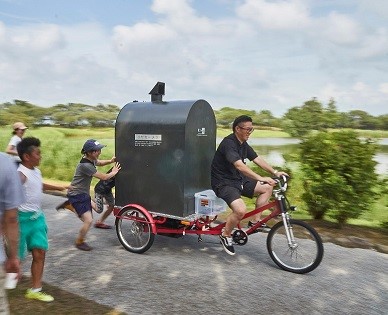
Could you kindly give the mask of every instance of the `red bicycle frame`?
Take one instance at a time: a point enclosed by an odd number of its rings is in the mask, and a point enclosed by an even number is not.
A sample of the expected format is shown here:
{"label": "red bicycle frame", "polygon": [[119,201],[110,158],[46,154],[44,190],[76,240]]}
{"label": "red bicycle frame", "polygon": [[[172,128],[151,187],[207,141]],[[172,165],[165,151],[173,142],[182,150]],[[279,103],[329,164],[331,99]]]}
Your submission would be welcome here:
{"label": "red bicycle frame", "polygon": [[[180,222],[180,228],[172,228],[164,225],[168,219],[162,216],[154,216],[147,211],[143,212],[147,214],[147,218],[125,217],[120,217],[123,219],[129,219],[143,223],[151,224],[152,233],[157,234],[172,234],[183,235],[187,234],[208,235],[219,235],[226,224],[226,221],[215,226],[211,226],[217,217],[213,218],[208,217],[198,218],[192,221],[188,221],[183,219]],[[260,207],[246,213],[242,220],[250,217],[269,209],[273,208],[270,214],[245,231],[249,235],[253,233],[258,227],[281,214],[284,208],[282,197],[280,197]],[[124,207],[131,207],[143,210],[146,208],[136,204],[131,204]],[[121,208],[117,208],[115,211],[115,216],[118,217],[117,213]],[[239,223],[237,228],[241,229],[241,225]]]}

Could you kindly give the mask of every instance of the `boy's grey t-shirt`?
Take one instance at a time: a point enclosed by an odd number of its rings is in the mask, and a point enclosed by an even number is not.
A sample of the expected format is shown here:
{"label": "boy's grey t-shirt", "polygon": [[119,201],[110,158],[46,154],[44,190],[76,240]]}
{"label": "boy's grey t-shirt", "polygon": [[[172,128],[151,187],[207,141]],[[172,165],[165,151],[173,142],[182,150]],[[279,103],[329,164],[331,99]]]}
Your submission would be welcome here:
{"label": "boy's grey t-shirt", "polygon": [[71,183],[72,188],[68,192],[68,196],[74,196],[80,194],[85,193],[89,195],[90,193],[90,188],[93,175],[97,172],[97,170],[94,163],[86,159],[82,159],[78,165],[77,165],[73,179]]}

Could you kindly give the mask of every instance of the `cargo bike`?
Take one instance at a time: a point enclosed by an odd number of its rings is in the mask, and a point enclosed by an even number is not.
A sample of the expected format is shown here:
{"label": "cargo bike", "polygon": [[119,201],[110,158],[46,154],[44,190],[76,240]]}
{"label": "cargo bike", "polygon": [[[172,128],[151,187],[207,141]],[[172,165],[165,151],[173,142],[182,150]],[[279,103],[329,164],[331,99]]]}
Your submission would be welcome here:
{"label": "cargo bike", "polygon": [[[215,152],[217,126],[213,109],[208,102],[202,99],[196,100],[163,101],[165,87],[163,82],[158,82],[150,92],[151,102],[134,102],[126,104],[120,111],[115,124],[115,148],[116,158],[123,167],[115,177],[115,199],[116,205],[114,209],[116,231],[120,242],[126,250],[135,253],[143,253],[150,249],[157,235],[180,237],[187,235],[197,235],[200,242],[205,235],[219,236],[226,224],[217,220],[221,217],[218,213],[227,207],[209,189],[211,164]],[[315,269],[321,262],[323,255],[323,247],[321,239],[315,230],[304,222],[291,219],[290,212],[295,209],[289,205],[285,197],[289,179],[283,176],[277,179],[277,185],[273,191],[273,199],[269,204],[249,212],[244,217],[244,219],[271,208],[271,213],[260,222],[265,223],[272,219],[278,221],[271,229],[267,237],[267,246],[270,256],[280,268],[296,273],[306,273]],[[233,232],[234,244],[241,246],[247,244],[249,236],[257,232],[260,223],[247,229],[239,225]]]}
{"label": "cargo bike", "polygon": [[[273,261],[284,270],[300,274],[307,273],[315,269],[322,261],[324,250],[322,240],[314,228],[302,221],[292,219],[290,213],[296,209],[290,205],[286,197],[286,193],[289,179],[285,176],[275,178],[277,185],[273,190],[273,199],[266,205],[246,213],[243,220],[271,208],[271,213],[255,225],[248,228],[243,228],[239,225],[233,232],[232,236],[234,244],[240,246],[247,244],[250,235],[254,234],[261,225],[272,219],[279,221],[269,230],[266,242],[268,252]],[[202,241],[202,235],[220,235],[226,223],[217,221],[217,215],[207,215],[199,213],[188,217],[178,217],[149,211],[140,205],[136,204],[129,204],[123,207],[115,207],[115,225],[118,238],[123,247],[127,250],[134,253],[144,253],[152,246],[157,234],[171,236],[198,235],[198,240]],[[209,203],[209,194],[204,196],[198,196],[198,202]]]}

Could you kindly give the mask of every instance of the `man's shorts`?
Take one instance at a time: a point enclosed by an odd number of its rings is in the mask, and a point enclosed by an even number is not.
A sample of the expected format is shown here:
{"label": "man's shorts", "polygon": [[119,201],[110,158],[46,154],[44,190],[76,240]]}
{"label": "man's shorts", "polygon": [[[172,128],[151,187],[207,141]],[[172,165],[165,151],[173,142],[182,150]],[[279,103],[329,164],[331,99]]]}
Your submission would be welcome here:
{"label": "man's shorts", "polygon": [[108,206],[114,206],[115,202],[115,200],[112,192],[108,192],[110,193],[104,194],[95,193],[95,199],[97,210],[98,214],[99,213],[103,212],[104,200],[105,199]]}
{"label": "man's shorts", "polygon": [[219,185],[215,187],[213,187],[214,193],[215,191],[216,196],[222,199],[230,206],[230,205],[233,201],[241,198],[241,196],[244,196],[249,198],[253,198],[254,194],[254,190],[258,181],[249,179],[248,179],[241,185],[237,185],[233,186],[229,185]]}
{"label": "man's shorts", "polygon": [[91,198],[89,194],[84,193],[72,196],[69,195],[67,196],[69,201],[74,208],[79,217],[80,217],[85,213],[92,210],[91,202]]}
{"label": "man's shorts", "polygon": [[26,212],[18,211],[19,225],[20,234],[19,251],[19,257],[21,260],[25,258],[27,249],[30,253],[34,249],[41,249],[47,251],[49,247],[48,244],[48,239],[47,232],[48,230],[44,214],[42,211],[36,212]]}

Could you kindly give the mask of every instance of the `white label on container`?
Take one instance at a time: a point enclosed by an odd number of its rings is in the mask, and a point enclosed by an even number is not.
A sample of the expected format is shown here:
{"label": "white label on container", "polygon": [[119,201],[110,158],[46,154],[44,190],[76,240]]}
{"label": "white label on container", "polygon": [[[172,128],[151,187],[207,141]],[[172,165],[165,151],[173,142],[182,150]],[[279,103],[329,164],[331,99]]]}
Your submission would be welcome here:
{"label": "white label on container", "polygon": [[161,144],[162,140],[162,135],[160,134],[135,134],[135,146],[149,147],[162,145]]}
{"label": "white label on container", "polygon": [[198,128],[197,131],[197,136],[207,136],[206,132],[206,128],[204,127],[200,128]]}

